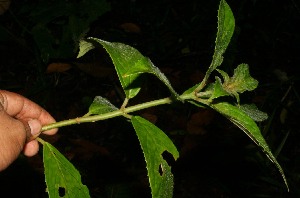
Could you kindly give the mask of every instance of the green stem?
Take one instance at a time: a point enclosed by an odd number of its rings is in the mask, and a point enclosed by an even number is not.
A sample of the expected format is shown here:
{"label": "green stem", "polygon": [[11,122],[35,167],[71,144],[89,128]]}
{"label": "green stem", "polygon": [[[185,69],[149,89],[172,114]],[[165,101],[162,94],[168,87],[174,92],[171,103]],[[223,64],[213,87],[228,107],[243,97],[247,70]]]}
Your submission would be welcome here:
{"label": "green stem", "polygon": [[38,142],[40,142],[43,146],[45,143],[45,141],[38,137],[36,138]]}
{"label": "green stem", "polygon": [[[132,106],[122,109],[107,113],[99,115],[95,115],[83,117],[80,117],[72,119],[62,121],[46,125],[42,128],[42,131],[46,131],[52,129],[70,125],[84,123],[89,122],[93,122],[107,119],[119,116],[124,116],[124,112],[125,114],[129,113],[156,106],[165,104],[169,104],[175,101],[171,97],[167,97],[167,98],[160,99]],[[180,98],[184,100],[189,99],[193,99],[193,94],[185,94],[187,95],[182,95]]]}

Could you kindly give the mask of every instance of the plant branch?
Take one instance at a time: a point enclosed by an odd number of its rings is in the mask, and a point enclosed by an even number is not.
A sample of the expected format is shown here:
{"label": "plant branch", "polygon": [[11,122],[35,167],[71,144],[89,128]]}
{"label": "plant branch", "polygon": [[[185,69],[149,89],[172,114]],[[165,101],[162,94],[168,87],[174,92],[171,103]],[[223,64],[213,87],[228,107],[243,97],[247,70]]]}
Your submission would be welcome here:
{"label": "plant branch", "polygon": [[[93,122],[107,119],[119,116],[124,116],[124,112],[126,114],[148,108],[160,105],[172,103],[176,101],[171,97],[167,97],[167,98],[160,99],[132,106],[122,109],[121,109],[111,112],[99,115],[94,115],[82,117],[72,118],[74,119],[65,120],[54,123],[47,125],[43,126],[41,131],[46,131],[52,129],[70,125],[84,123],[89,122]],[[194,99],[196,97],[192,94],[186,94],[179,97],[183,100]]]}

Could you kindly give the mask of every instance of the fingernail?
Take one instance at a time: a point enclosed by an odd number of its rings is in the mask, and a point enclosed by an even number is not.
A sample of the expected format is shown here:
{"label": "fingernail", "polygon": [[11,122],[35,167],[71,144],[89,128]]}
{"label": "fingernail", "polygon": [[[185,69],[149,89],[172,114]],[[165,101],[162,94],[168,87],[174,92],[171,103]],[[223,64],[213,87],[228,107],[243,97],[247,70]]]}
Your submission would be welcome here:
{"label": "fingernail", "polygon": [[33,120],[29,120],[28,123],[29,126],[31,131],[30,131],[32,136],[34,136],[40,133],[42,127],[39,121],[35,119],[31,119]]}

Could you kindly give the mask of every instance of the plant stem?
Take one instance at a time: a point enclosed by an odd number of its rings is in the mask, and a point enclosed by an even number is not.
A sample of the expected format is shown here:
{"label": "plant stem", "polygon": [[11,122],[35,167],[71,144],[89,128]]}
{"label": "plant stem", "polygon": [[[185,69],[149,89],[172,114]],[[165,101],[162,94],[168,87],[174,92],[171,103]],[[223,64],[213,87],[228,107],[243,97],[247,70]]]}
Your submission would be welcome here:
{"label": "plant stem", "polygon": [[[165,104],[169,104],[173,102],[175,102],[175,100],[170,97],[160,99],[132,106],[122,109],[121,109],[111,112],[99,115],[95,115],[82,117],[66,120],[61,121],[47,125],[43,126],[41,131],[46,131],[52,129],[70,125],[84,123],[89,122],[93,122],[107,119],[119,116],[124,116],[124,112],[125,114],[129,113],[156,106]],[[183,100],[191,99],[194,97],[193,94],[186,94],[179,97]]]}
{"label": "plant stem", "polygon": [[36,138],[38,142],[40,142],[43,146],[45,143],[45,141],[38,137]]}

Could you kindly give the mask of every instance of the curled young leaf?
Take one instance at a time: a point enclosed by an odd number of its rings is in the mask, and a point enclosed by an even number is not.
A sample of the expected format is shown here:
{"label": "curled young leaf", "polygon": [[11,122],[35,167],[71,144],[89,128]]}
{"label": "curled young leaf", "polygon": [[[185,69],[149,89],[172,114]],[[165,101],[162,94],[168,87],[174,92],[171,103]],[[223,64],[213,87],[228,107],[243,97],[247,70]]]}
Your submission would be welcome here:
{"label": "curled young leaf", "polygon": [[234,71],[233,77],[229,77],[227,73],[221,70],[216,70],[223,76],[224,80],[223,85],[222,84],[223,89],[231,95],[235,96],[237,100],[238,104],[240,102],[239,97],[239,93],[243,93],[245,91],[251,91],[255,89],[258,85],[258,81],[256,79],[252,78],[249,72],[249,66],[246,64],[240,64]]}

